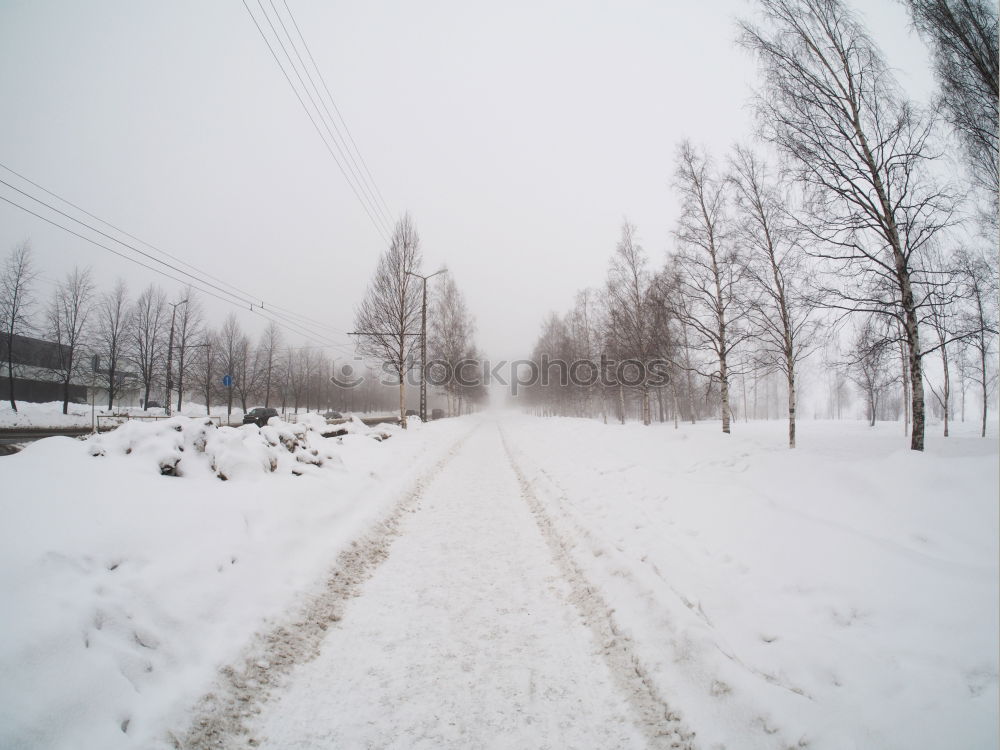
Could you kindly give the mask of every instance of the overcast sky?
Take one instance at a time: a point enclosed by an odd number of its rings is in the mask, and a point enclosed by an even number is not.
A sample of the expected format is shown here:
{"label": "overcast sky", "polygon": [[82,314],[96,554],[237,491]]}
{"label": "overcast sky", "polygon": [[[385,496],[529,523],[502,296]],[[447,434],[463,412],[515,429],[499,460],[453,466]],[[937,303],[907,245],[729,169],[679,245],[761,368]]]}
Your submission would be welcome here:
{"label": "overcast sky", "polygon": [[[747,103],[755,77],[752,61],[735,44],[735,17],[752,12],[752,3],[735,0],[587,2],[327,2],[287,0],[393,216],[409,210],[422,238],[426,270],[447,265],[477,318],[479,346],[493,359],[529,353],[544,315],[569,308],[577,289],[601,283],[624,216],[638,225],[640,241],[658,265],[670,248],[677,201],[670,187],[676,143],[686,136],[721,156],[733,142],[750,138],[753,128]],[[148,242],[267,301],[346,331],[384,244],[291,91],[240,0],[53,2],[0,0],[0,163]],[[121,275],[135,291],[155,280],[174,295],[180,287],[0,201],[0,253],[29,238],[43,272],[40,297],[74,264],[90,266],[103,289]],[[903,7],[893,0],[872,0],[862,6],[871,30],[911,97],[925,101],[932,87],[925,48],[911,31]],[[217,323],[232,308],[211,300],[206,306]],[[241,311],[244,326],[259,331],[261,319]],[[0,196],[31,202],[1,184]],[[0,179],[23,185],[0,168]],[[247,0],[263,24],[257,0]]]}

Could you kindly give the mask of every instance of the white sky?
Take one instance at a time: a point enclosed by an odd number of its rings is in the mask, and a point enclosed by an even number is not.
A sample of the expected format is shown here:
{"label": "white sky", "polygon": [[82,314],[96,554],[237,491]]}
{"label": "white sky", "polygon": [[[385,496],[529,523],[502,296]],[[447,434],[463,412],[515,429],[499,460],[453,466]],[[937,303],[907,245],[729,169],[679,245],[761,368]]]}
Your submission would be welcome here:
{"label": "white sky", "polygon": [[[410,211],[421,234],[428,272],[447,264],[478,319],[480,346],[493,360],[529,352],[546,312],[567,310],[577,289],[601,283],[624,216],[635,222],[650,257],[659,264],[669,248],[677,202],[670,188],[676,143],[687,136],[721,156],[732,142],[750,137],[749,88],[755,78],[752,61],[736,47],[734,18],[753,7],[738,0],[590,2],[330,2],[287,0],[392,212]],[[266,300],[347,331],[383,244],[290,90],[240,0],[155,2],[95,0],[89,3],[0,0],[0,161],[104,219]],[[90,266],[103,289],[122,275],[136,292],[154,279],[174,294],[180,287],[0,202],[0,254],[29,237],[44,274],[40,297],[75,263]],[[900,2],[872,0],[863,7],[872,32],[912,97],[926,99],[932,87],[925,48],[910,30]],[[216,324],[233,307],[206,304]],[[240,312],[245,327],[260,330],[260,318]],[[16,196],[0,184],[0,196]]]}

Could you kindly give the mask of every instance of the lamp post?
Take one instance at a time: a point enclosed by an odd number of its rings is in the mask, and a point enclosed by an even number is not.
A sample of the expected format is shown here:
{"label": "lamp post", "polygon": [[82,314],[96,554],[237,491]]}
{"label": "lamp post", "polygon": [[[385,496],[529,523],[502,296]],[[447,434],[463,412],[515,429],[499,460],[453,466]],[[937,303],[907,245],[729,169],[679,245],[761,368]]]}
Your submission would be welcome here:
{"label": "lamp post", "polygon": [[425,276],[409,271],[405,273],[423,280],[422,307],[421,350],[420,391],[420,400],[419,415],[422,422],[427,422],[426,404],[427,348],[426,328],[427,318],[427,280],[437,275],[447,272],[444,268],[434,273]]}
{"label": "lamp post", "polygon": [[168,417],[171,416],[171,405],[172,377],[172,358],[174,331],[175,316],[177,307],[188,302],[188,298],[175,303],[171,303],[172,310],[170,332],[169,331],[167,362],[165,411]]}

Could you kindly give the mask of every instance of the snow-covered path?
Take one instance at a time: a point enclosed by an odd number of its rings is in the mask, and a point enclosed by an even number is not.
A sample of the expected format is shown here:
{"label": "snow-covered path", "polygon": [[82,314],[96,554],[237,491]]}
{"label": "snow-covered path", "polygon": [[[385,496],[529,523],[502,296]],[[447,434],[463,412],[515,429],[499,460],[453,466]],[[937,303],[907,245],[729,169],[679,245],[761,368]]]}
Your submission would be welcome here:
{"label": "snow-covered path", "polygon": [[646,748],[647,741],[607,659],[573,600],[573,584],[565,579],[524,497],[495,423],[486,423],[473,433],[405,517],[387,559],[344,610],[343,618],[328,634],[318,658],[295,669],[280,697],[267,703],[261,716],[250,725],[250,738],[269,748],[395,747]]}

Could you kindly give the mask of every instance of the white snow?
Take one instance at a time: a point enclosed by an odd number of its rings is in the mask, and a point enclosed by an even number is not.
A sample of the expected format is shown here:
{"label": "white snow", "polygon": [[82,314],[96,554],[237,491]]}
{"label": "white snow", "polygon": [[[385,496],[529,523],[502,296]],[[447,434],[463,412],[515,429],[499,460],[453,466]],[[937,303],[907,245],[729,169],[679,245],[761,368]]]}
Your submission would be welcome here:
{"label": "white snow", "polygon": [[413,514],[407,517],[389,558],[348,608],[340,626],[329,635],[326,650],[295,673],[288,689],[251,728],[251,736],[264,748],[369,747],[469,748],[486,746],[502,737],[501,747],[604,748],[643,746],[642,735],[632,726],[629,710],[599,658],[589,632],[571,603],[568,583],[562,579],[520,493],[510,466],[496,458],[503,455],[496,428],[477,430],[423,494]]}
{"label": "white snow", "polygon": [[735,424],[733,436],[722,435],[717,424],[654,427],[603,425],[589,421],[524,419],[504,423],[519,463],[588,577],[600,587],[664,695],[671,697],[703,747],[841,749],[991,748],[997,746],[998,594],[998,462],[996,439],[930,436],[924,455],[909,451],[898,424],[873,430],[858,423],[800,423],[799,449],[788,451],[781,423]]}
{"label": "white snow", "polygon": [[[281,618],[322,575],[333,557],[388,510],[418,471],[447,449],[461,423],[442,422],[380,442],[360,433],[326,441],[307,434],[308,441],[334,457],[322,467],[300,462],[283,447],[271,448],[266,438],[304,429],[302,425],[206,429],[201,421],[181,417],[167,422],[129,424],[112,433],[84,441],[58,437],[39,440],[20,453],[0,459],[0,514],[0,675],[0,748],[146,748],[163,741],[165,727],[184,729],[191,706],[210,685],[218,667],[235,659],[249,638],[269,618]],[[160,463],[181,453],[180,476],[161,476]],[[234,475],[222,482],[211,468],[213,458]],[[209,453],[196,454],[194,445],[204,437]],[[268,456],[280,457],[278,470],[270,472]],[[300,466],[312,470],[302,477],[290,472]]]}
{"label": "white snow", "polygon": [[739,424],[725,437],[716,424],[643,426],[508,416],[444,420],[403,430],[349,423],[342,439],[319,438],[320,422],[218,429],[197,418],[133,424],[89,440],[50,437],[0,461],[0,748],[169,748],[169,732],[183,737],[199,697],[214,689],[220,667],[241,662],[249,642],[296,616],[341,553],[411,496],[416,478],[437,471],[398,523],[398,537],[324,638],[320,656],[290,672],[286,689],[265,701],[253,735],[273,747],[353,746],[641,747],[652,744],[642,722],[660,698],[698,748],[988,748],[997,746],[1000,464],[996,439],[929,437],[925,454],[909,452],[900,425],[802,422],[796,451],[786,449],[782,423]]}

